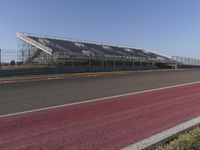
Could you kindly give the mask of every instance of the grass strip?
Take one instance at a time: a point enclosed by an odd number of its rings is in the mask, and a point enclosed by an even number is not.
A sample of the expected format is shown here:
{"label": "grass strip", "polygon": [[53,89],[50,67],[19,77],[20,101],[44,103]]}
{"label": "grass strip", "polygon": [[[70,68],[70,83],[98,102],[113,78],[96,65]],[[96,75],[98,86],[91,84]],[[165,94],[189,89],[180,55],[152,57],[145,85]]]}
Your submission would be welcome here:
{"label": "grass strip", "polygon": [[170,142],[170,143],[158,146],[156,149],[157,150],[200,150],[200,127],[198,127],[190,131],[183,134],[181,134],[175,139]]}

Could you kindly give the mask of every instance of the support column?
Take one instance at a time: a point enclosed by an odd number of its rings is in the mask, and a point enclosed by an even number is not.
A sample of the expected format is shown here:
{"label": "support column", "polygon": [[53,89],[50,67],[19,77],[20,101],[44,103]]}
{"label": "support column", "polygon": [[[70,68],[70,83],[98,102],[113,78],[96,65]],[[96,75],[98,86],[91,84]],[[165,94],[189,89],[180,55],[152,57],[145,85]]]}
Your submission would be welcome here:
{"label": "support column", "polygon": [[132,66],[135,67],[135,64],[133,59]]}
{"label": "support column", "polygon": [[54,64],[54,60],[52,59],[54,59],[53,55],[54,53],[52,51],[51,62],[52,66]]}
{"label": "support column", "polygon": [[102,59],[102,67],[104,67],[104,61]]}
{"label": "support column", "polygon": [[142,66],[142,61],[140,61],[140,66]]}
{"label": "support column", "polygon": [[89,59],[89,67],[91,67],[91,61]]}

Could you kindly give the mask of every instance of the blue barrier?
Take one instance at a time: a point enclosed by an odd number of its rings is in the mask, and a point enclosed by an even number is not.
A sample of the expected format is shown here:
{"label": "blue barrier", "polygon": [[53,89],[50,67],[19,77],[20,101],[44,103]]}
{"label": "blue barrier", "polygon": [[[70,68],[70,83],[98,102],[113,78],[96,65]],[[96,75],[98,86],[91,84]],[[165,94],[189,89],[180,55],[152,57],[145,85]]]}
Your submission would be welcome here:
{"label": "blue barrier", "polygon": [[145,70],[154,69],[154,68],[146,66],[136,66],[134,67],[54,67],[38,68],[20,69],[16,69],[10,70],[12,69],[4,70],[0,70],[0,77],[7,76],[17,76],[34,75],[50,74],[65,73],[76,73],[93,72],[98,72],[115,71],[126,71],[141,70]]}

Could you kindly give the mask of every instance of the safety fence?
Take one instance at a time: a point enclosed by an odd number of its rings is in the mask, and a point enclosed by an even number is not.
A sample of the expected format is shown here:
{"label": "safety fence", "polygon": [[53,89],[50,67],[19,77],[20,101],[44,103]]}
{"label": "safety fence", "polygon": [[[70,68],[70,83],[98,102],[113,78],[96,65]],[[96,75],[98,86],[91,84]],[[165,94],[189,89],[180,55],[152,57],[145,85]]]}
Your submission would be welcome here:
{"label": "safety fence", "polygon": [[3,66],[7,66],[17,64],[17,62],[19,63],[22,59],[22,57],[20,53],[18,53],[20,52],[16,50],[0,49],[0,65]]}
{"label": "safety fence", "polygon": [[6,69],[0,70],[0,77],[16,76],[33,75],[51,74],[66,73],[76,73],[93,72],[99,72],[116,71],[123,71],[140,70],[148,70],[153,69],[152,67],[142,66],[136,66],[134,67],[53,67],[35,68],[17,69]]}

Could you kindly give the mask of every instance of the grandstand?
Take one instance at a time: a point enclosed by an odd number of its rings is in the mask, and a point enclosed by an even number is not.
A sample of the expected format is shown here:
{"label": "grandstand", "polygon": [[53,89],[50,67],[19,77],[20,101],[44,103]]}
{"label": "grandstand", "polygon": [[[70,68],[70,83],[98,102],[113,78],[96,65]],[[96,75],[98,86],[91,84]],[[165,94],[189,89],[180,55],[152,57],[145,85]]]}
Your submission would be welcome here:
{"label": "grandstand", "polygon": [[88,67],[97,66],[107,66],[118,67],[116,66],[132,67],[137,66],[153,68],[160,68],[177,67],[177,61],[175,61],[169,57],[150,51],[142,49],[133,48],[124,46],[119,46],[107,44],[103,44],[92,42],[86,42],[75,40],[69,40],[67,39],[54,37],[37,35],[25,33],[17,33],[17,36],[23,44],[20,49],[21,52],[23,52],[24,59],[22,60],[24,64],[37,63],[49,63],[60,64],[68,66],[68,65],[75,66],[90,66]]}

